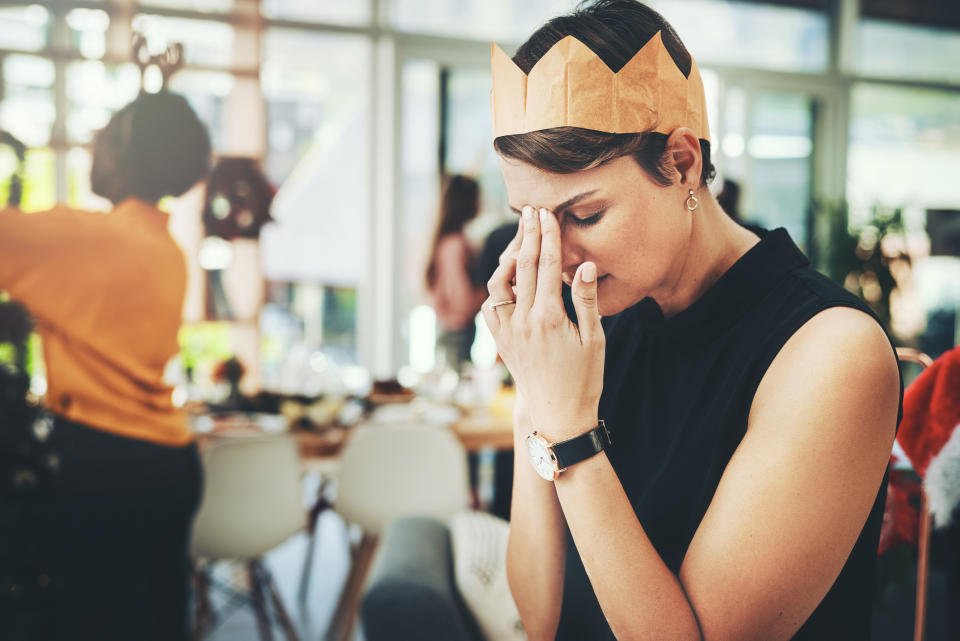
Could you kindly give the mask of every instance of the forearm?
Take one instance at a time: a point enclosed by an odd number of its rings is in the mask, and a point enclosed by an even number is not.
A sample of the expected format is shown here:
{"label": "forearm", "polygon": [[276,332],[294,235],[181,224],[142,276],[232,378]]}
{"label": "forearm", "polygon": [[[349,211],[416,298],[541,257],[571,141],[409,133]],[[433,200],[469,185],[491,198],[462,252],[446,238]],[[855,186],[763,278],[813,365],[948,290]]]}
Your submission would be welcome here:
{"label": "forearm", "polygon": [[509,583],[529,641],[553,640],[556,635],[561,606],[565,558],[565,529],[562,511],[553,484],[538,477],[529,462],[524,441],[527,429],[515,429],[514,481],[512,495],[510,532],[507,551],[507,574]]}
{"label": "forearm", "polygon": [[563,471],[554,484],[567,523],[600,605],[616,638],[622,640],[684,640],[695,641],[701,638],[697,620],[677,576],[667,567],[646,535],[604,452]]}

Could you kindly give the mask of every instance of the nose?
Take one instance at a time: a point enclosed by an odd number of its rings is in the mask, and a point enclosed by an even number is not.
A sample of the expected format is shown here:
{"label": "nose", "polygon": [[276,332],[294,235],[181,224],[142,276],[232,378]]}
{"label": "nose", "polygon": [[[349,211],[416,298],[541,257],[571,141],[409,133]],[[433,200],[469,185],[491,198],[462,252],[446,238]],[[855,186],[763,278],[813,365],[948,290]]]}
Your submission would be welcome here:
{"label": "nose", "polygon": [[562,279],[568,286],[572,284],[577,268],[584,260],[584,252],[580,246],[573,237],[573,234],[567,233],[569,231],[564,229],[561,236]]}

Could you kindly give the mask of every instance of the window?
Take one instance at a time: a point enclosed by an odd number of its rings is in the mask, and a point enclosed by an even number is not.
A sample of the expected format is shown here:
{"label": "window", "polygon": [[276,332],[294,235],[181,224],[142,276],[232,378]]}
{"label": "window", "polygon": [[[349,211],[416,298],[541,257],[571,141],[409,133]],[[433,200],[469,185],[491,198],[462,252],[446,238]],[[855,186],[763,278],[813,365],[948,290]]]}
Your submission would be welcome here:
{"label": "window", "polygon": [[889,207],[960,208],[960,194],[956,186],[956,171],[960,164],[960,110],[956,93],[861,83],[852,89],[847,195],[854,212],[878,205]]}
{"label": "window", "polygon": [[261,11],[264,16],[277,19],[340,24],[362,24],[370,21],[371,15],[370,0],[358,0],[326,2],[318,2],[314,0],[261,0]]}
{"label": "window", "polygon": [[730,176],[741,180],[742,193],[741,214],[744,219],[770,229],[785,227],[795,241],[802,246],[807,246],[809,218],[813,186],[812,171],[813,103],[810,96],[795,92],[759,91],[753,95],[744,149],[746,172],[741,176]]}
{"label": "window", "polygon": [[27,51],[39,51],[47,47],[50,17],[47,9],[39,5],[15,6],[0,8],[0,48]]}
{"label": "window", "polygon": [[150,6],[161,7],[171,9],[178,9],[212,13],[227,13],[233,11],[235,4],[235,0],[141,0],[139,4],[146,6]]}
{"label": "window", "polygon": [[106,125],[112,113],[135,98],[140,87],[140,74],[136,66],[131,63],[124,65],[108,65],[96,60],[69,62],[66,69],[67,91],[69,110],[67,117],[67,130],[68,138],[72,143],[85,144],[91,142],[94,133]]}
{"label": "window", "polygon": [[71,44],[83,57],[94,59],[103,57],[105,53],[106,34],[110,21],[109,16],[106,11],[86,8],[76,8],[69,11],[66,16],[66,22],[69,29]]}
{"label": "window", "polygon": [[910,253],[910,264],[904,276],[898,275],[898,298],[890,299],[893,330],[910,337],[919,333],[918,344],[923,351],[935,356],[955,345],[960,338],[960,254],[956,231],[960,217],[960,192],[956,187],[956,169],[960,164],[960,115],[956,93],[861,83],[852,90],[847,193],[850,206],[850,225],[857,230],[875,224],[876,218],[895,213],[902,221],[904,234],[899,246]]}
{"label": "window", "polygon": [[40,147],[49,145],[52,126],[56,116],[53,102],[54,66],[52,61],[38,57],[18,54],[5,57],[2,62],[3,79],[4,83],[3,92],[4,99],[0,105],[0,127],[9,131],[29,147]]}
{"label": "window", "polygon": [[[267,102],[268,140],[267,174],[274,184],[282,185],[272,208],[277,222],[263,230],[263,272],[271,281],[324,286],[325,311],[323,330],[356,353],[355,291],[366,279],[366,241],[371,202],[368,186],[370,171],[370,61],[373,49],[369,40],[361,36],[314,33],[273,27],[264,33],[261,84]],[[331,333],[334,321],[338,329]]]}
{"label": "window", "polygon": [[207,126],[214,153],[224,148],[224,104],[234,87],[235,81],[233,75],[225,72],[192,70],[181,70],[170,79],[170,89],[184,96],[188,101],[200,120]]}
{"label": "window", "polygon": [[960,67],[957,63],[960,58],[960,31],[924,26],[907,25],[878,20],[863,19],[857,27],[856,71],[866,76],[953,82],[960,82]]}
{"label": "window", "polygon": [[410,60],[404,66],[401,79],[402,103],[402,173],[403,187],[401,252],[399,256],[402,271],[401,310],[404,325],[402,335],[407,344],[407,361],[421,372],[431,371],[435,363],[436,320],[433,310],[424,298],[424,271],[436,222],[439,192],[437,149],[439,145],[439,67],[435,62],[427,60]]}
{"label": "window", "polygon": [[134,17],[132,24],[133,29],[142,33],[147,37],[151,52],[156,53],[165,49],[169,43],[178,42],[183,43],[185,61],[186,65],[228,67],[233,63],[234,29],[230,24],[222,22],[141,14]]}
{"label": "window", "polygon": [[526,0],[522,2],[511,0],[467,0],[456,2],[445,0],[394,0],[392,4],[391,22],[399,31],[418,32],[475,39],[494,39],[506,42],[522,42],[547,19],[571,11],[577,3],[572,0]]}
{"label": "window", "polygon": [[[49,208],[55,201],[55,156],[49,148],[53,124],[56,116],[53,100],[54,68],[52,61],[34,56],[15,54],[4,57],[2,62],[4,99],[0,105],[0,128],[8,131],[28,147],[25,160],[23,194],[21,205],[25,210],[32,211]],[[8,185],[9,171],[4,177],[4,193]]]}
{"label": "window", "polygon": [[714,0],[654,0],[649,3],[661,13],[674,28],[700,66],[711,64],[789,71],[812,72],[825,71],[828,65],[829,24],[825,13],[821,11],[750,2],[718,2]]}

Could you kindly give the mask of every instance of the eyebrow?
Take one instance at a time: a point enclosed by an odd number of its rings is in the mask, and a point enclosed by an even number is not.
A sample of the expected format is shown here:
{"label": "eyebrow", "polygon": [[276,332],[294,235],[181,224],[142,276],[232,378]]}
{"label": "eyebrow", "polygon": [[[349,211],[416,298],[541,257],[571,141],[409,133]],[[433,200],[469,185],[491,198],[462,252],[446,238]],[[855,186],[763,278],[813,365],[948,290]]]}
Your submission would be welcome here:
{"label": "eyebrow", "polygon": [[[552,210],[553,213],[558,214],[562,212],[597,192],[599,190],[592,190],[590,191],[581,193],[565,201]],[[511,205],[510,210],[519,216],[522,211]]]}

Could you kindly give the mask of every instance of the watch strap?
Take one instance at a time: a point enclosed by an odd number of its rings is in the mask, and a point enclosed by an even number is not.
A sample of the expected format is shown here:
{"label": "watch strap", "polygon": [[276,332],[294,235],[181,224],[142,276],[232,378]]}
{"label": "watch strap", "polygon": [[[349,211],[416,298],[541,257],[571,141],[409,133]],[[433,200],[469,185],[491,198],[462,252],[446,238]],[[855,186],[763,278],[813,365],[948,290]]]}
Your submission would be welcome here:
{"label": "watch strap", "polygon": [[612,443],[609,432],[604,421],[600,420],[597,426],[585,433],[570,439],[553,444],[552,447],[559,469],[562,470],[591,457],[602,451]]}

